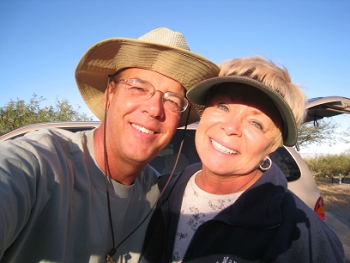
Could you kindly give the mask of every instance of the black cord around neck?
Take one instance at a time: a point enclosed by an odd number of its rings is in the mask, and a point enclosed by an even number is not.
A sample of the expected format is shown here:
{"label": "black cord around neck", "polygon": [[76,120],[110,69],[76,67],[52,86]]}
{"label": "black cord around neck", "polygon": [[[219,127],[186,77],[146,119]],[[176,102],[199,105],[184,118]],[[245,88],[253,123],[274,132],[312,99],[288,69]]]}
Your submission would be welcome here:
{"label": "black cord around neck", "polygon": [[[150,215],[155,208],[163,194],[173,175],[175,171],[181,152],[185,138],[185,135],[187,130],[187,126],[191,110],[191,106],[190,105],[184,128],[183,136],[180,145],[174,165],[169,177],[165,185],[156,201],[149,211],[141,221],[125,238],[120,241],[118,245],[115,245],[115,240],[111,208],[109,190],[108,186],[109,182],[108,177],[110,177],[110,173],[109,169],[106,142],[107,115],[108,109],[108,96],[109,92],[107,91],[106,101],[105,105],[104,128],[104,160],[105,178],[106,188],[107,202],[109,221],[110,226],[111,230],[112,242],[113,246],[109,253],[106,255],[106,259],[107,263],[115,263],[115,260],[113,258],[117,250],[131,235],[137,231]],[[109,83],[109,79],[107,87],[108,89]]]}

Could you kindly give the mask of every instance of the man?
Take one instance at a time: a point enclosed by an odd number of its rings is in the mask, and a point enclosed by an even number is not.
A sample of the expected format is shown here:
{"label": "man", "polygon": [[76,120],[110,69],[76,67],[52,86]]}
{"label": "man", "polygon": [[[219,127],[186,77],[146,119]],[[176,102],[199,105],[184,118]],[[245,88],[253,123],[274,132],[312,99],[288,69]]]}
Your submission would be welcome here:
{"label": "man", "polygon": [[[206,59],[190,51],[182,34],[165,28],[158,28],[137,39],[113,38],[100,42],[90,48],[82,58],[76,69],[76,81],[83,98],[91,110],[103,122],[96,130],[78,133],[74,133],[58,130],[43,130],[27,134],[22,138],[1,143],[0,174],[0,262],[107,262],[137,262],[150,214],[159,194],[157,184],[157,174],[148,164],[171,139],[177,127],[184,124],[188,113],[188,102],[185,97],[186,90],[199,81],[218,75],[218,67]],[[198,120],[197,114],[193,111],[189,117],[190,122]]]}

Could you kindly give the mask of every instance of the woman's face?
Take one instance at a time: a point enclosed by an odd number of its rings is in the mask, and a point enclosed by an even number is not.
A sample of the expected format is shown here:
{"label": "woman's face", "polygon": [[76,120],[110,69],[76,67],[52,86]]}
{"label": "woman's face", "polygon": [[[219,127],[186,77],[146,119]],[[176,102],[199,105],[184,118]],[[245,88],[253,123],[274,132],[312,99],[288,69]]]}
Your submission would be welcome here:
{"label": "woman's face", "polygon": [[261,161],[265,159],[268,154],[276,149],[281,139],[281,132],[279,128],[281,125],[281,119],[277,109],[270,99],[263,93],[254,88],[246,86],[232,88],[232,85],[238,84],[221,84],[209,98],[196,132],[196,147],[203,164],[203,168],[217,175],[249,175],[255,173]]}

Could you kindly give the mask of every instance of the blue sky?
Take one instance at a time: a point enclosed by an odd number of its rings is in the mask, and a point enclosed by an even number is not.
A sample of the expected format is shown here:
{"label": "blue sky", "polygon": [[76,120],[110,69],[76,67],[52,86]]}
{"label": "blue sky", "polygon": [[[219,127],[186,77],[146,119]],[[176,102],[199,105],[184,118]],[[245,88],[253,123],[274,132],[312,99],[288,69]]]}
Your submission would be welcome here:
{"label": "blue sky", "polygon": [[[286,66],[294,82],[301,84],[309,98],[323,96],[339,95],[350,98],[350,85],[348,76],[350,71],[350,1],[346,0],[244,0],[218,0],[214,1],[200,0],[131,0],[127,1],[87,0],[0,0],[0,107],[11,100],[22,99],[28,101],[34,93],[47,99],[46,103],[54,104],[56,100],[67,99],[74,107],[81,106],[81,111],[93,116],[82,100],[76,86],[74,72],[79,60],[88,48],[97,42],[112,37],[120,37],[137,38],[156,27],[167,27],[183,33],[191,50],[217,63],[233,58],[259,55]],[[349,123],[350,117],[338,117],[336,121]]]}

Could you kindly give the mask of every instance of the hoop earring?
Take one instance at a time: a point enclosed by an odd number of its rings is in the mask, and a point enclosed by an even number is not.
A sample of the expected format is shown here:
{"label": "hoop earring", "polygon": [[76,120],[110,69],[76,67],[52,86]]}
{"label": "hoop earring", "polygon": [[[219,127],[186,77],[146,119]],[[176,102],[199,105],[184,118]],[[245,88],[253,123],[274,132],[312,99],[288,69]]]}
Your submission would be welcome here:
{"label": "hoop earring", "polygon": [[266,159],[259,164],[259,169],[263,172],[264,172],[270,169],[272,165],[272,161],[267,155]]}

